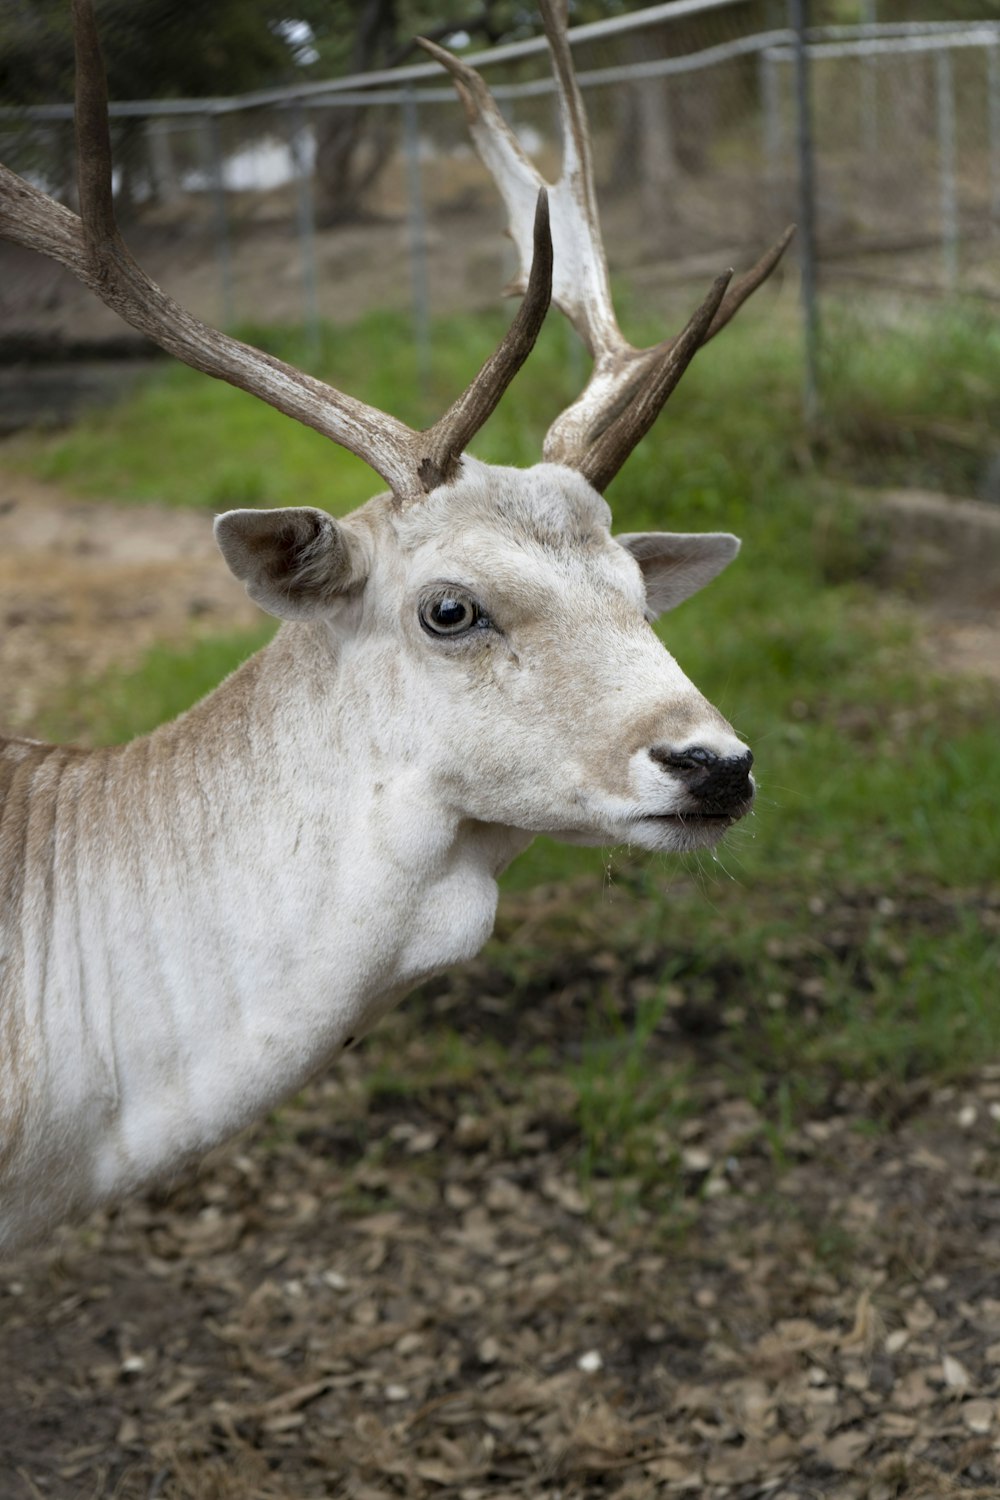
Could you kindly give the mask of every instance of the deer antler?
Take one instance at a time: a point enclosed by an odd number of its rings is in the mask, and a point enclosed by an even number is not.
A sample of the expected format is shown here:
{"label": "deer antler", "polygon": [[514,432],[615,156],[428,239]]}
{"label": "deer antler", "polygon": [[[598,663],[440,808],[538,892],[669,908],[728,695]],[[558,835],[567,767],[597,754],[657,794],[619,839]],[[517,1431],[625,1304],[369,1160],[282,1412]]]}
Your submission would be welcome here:
{"label": "deer antler", "polygon": [[521,266],[508,291],[523,291],[530,262],[530,203],[541,188],[549,190],[555,257],[552,299],[578,331],[595,362],[584,392],[551,425],[544,444],[544,458],[579,469],[598,490],[603,490],[653,423],[698,348],[719,332],[774,268],[795,231],[792,225],[750,271],[732,283],[729,274],[718,279],[681,334],[639,351],[622,336],[614,311],[596,204],[588,127],[566,35],[566,0],[539,0],[557,85],[563,132],[563,169],[557,184],[547,185],[521,149],[479,73],[438,45],[423,39],[420,44],[452,74],[476,147],[504,198]]}
{"label": "deer antler", "polygon": [[58,260],[131,325],[185,363],[240,388],[326,436],[366,461],[389,485],[401,506],[417,502],[432,488],[453,478],[465,445],[487,419],[534,344],[551,296],[552,250],[546,195],[539,191],[529,234],[531,275],[526,280],[524,300],[505,338],[461,397],[438,422],[424,433],[257,349],[204,324],[164,293],[133,260],[121,237],[114,216],[106,80],[91,0],[72,0],[76,56],[76,130],[81,213],[79,217],[0,165],[0,236]]}

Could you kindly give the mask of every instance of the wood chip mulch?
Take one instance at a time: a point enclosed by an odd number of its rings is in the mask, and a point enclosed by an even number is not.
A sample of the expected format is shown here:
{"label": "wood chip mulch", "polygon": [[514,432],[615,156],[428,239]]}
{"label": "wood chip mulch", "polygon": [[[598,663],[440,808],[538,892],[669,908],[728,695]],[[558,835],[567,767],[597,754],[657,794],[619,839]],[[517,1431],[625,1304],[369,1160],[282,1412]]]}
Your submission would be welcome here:
{"label": "wood chip mulch", "polygon": [[[697,1033],[664,1038],[663,1061],[689,1050],[696,1107],[662,1133],[664,1203],[626,1181],[582,1176],[579,1097],[564,1065],[579,1037],[579,1012],[565,973],[546,996],[515,991],[504,1006],[489,994],[510,981],[476,968],[411,1000],[378,1034],[269,1122],[216,1155],[172,1192],[133,1202],[0,1267],[0,1495],[5,1500],[425,1500],[638,1500],[685,1494],[712,1500],[908,1500],[1000,1496],[1000,1067],[987,1066],[958,1086],[901,1085],[889,1120],[876,1085],[839,1080],[821,1111],[782,1130],[703,1056]],[[470,1051],[442,1062],[437,1033],[457,1017]],[[591,951],[613,988],[626,977]]]}

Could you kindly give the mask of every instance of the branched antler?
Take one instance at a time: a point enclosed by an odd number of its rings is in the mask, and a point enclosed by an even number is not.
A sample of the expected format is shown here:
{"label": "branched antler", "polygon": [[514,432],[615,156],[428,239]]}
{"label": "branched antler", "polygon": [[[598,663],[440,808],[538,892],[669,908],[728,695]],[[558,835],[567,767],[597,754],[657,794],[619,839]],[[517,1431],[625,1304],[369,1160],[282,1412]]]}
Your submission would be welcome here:
{"label": "branched antler", "polygon": [[524,301],[504,340],[460,398],[434,426],[422,433],[284,362],[203,323],[165,294],[134,261],[121,237],[114,215],[106,81],[91,0],[72,0],[76,54],[76,131],[81,212],[78,216],[0,165],[0,236],[58,260],[131,325],[186,364],[247,391],[363,458],[389,485],[400,504],[415,503],[437,485],[453,478],[464,447],[490,414],[534,344],[551,297],[552,248],[546,195],[539,191],[533,210]]}
{"label": "branched antler", "polygon": [[530,204],[541,189],[549,190],[554,248],[553,300],[574,325],[594,359],[593,370],[584,392],[551,425],[544,444],[544,458],[579,469],[600,490],[606,486],[656,418],[698,348],[719,332],[775,267],[795,231],[792,225],[750,271],[735,281],[721,276],[680,335],[647,349],[635,349],[621,334],[614,311],[598,216],[588,126],[567,40],[565,0],[539,0],[556,79],[563,132],[563,170],[557,183],[547,185],[521,149],[479,73],[435,43],[423,41],[422,46],[451,73],[480,156],[496,182],[507,208],[510,232],[518,251],[519,271],[507,290],[523,291],[530,260]]}

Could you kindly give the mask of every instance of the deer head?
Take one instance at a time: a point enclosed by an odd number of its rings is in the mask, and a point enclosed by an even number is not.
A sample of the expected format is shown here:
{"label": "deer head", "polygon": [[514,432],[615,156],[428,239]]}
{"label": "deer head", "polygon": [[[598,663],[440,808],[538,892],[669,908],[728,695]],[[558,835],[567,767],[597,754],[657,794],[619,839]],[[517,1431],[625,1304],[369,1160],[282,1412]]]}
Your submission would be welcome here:
{"label": "deer head", "polygon": [[[132,325],[190,365],[247,390],[365,459],[390,489],[342,522],[315,508],[232,511],[218,518],[215,531],[226,562],[260,605],[327,647],[378,702],[368,744],[421,771],[422,783],[460,819],[590,843],[627,840],[650,849],[681,849],[709,843],[752,805],[751,754],[663,648],[648,622],[708,583],[736,554],[739,543],[729,534],[657,533],[614,537],[603,491],[661,409],[689,362],[775,267],[789,234],[737,283],[721,276],[680,334],[644,351],[626,344],[615,319],[598,223],[587,129],[565,34],[565,4],[541,0],[564,126],[564,170],[555,186],[546,185],[520,151],[478,73],[429,42],[424,45],[454,76],[478,148],[504,196],[521,265],[514,287],[524,298],[510,331],[469,387],[436,424],[422,432],[202,323],[167,297],[131,259],[114,221],[106,89],[90,0],[73,0],[77,54],[76,116],[81,210],[79,217],[0,167],[0,233],[60,261]],[[525,471],[483,465],[465,451],[533,346],[551,296],[580,333],[595,362],[586,390],[550,426],[543,463]]]}

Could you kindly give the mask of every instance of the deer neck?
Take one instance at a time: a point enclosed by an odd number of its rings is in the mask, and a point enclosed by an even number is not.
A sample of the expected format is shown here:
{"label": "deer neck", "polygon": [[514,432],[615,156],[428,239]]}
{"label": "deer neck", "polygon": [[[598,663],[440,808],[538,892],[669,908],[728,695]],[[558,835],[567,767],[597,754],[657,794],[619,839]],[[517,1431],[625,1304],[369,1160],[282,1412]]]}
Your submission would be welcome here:
{"label": "deer neck", "polygon": [[[379,661],[347,658],[322,627],[295,625],[183,718],[119,750],[66,760],[53,795],[49,911],[25,903],[24,1034],[33,1037],[35,1102],[26,1102],[21,1131],[29,1179],[62,1184],[79,1209],[142,1182],[223,1139],[295,1090],[332,1056],[361,1037],[412,984],[476,952],[493,928],[497,872],[529,841],[523,834],[466,822],[442,802],[379,712]],[[66,973],[60,953],[74,948],[81,956]]]}

